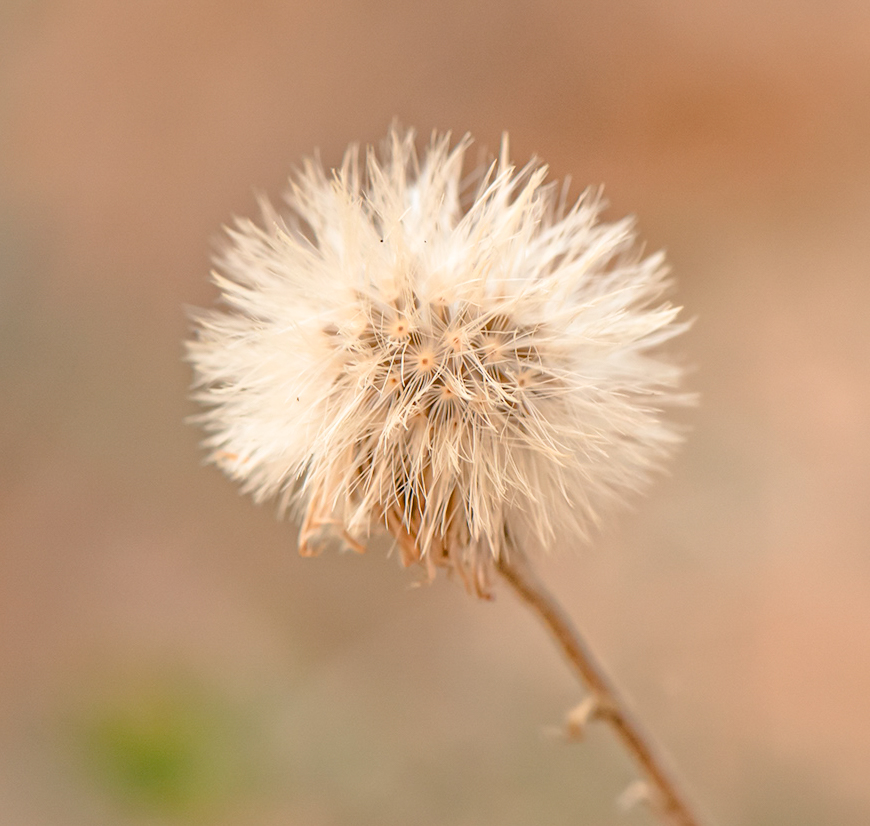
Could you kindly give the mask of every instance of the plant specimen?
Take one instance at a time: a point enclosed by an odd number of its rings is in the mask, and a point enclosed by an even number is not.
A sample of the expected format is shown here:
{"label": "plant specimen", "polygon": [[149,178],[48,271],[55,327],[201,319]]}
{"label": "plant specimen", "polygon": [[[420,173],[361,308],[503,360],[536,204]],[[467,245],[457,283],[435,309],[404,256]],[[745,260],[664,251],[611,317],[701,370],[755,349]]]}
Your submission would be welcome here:
{"label": "plant specimen", "polygon": [[196,396],[208,409],[197,418],[209,434],[210,458],[258,500],[275,497],[300,520],[299,551],[311,556],[332,540],[360,552],[375,532],[391,534],[404,565],[421,565],[431,579],[441,567],[459,576],[471,593],[488,598],[499,575],[540,615],[590,692],[573,725],[593,716],[610,723],[646,773],[652,803],[676,824],[696,822],[568,621],[531,573],[530,557],[555,545],[585,540],[603,507],[646,484],[680,439],[662,411],[688,399],[679,389],[682,370],[660,347],[687,327],[664,296],[669,286],[663,255],[640,253],[631,220],[602,223],[600,196],[590,190],[570,204],[566,190],[546,181],[547,169],[533,162],[518,170],[510,164],[506,139],[498,160],[473,172],[463,170],[469,138],[452,146],[448,135],[435,135],[424,153],[417,155],[413,133],[392,128],[382,153],[350,147],[340,168],[327,173],[318,161],[308,161],[292,181],[286,212],[263,204],[263,222],[237,221],[213,275],[227,309],[200,313],[188,354],[196,373]]}

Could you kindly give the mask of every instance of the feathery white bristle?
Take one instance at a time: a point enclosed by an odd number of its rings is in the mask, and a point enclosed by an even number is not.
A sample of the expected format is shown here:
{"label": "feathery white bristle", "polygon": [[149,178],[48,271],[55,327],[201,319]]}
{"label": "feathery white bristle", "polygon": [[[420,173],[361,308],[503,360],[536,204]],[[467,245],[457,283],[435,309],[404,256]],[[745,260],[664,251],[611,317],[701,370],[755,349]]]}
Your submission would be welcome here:
{"label": "feathery white bristle", "polygon": [[599,223],[600,198],[588,191],[572,207],[546,178],[545,167],[509,167],[505,140],[500,161],[478,176],[478,189],[469,205],[463,207],[463,164],[469,138],[450,148],[449,136],[436,136],[418,159],[413,133],[392,130],[383,154],[349,148],[341,168],[329,175],[311,160],[291,184],[287,216],[263,204],[263,226],[241,220],[232,228],[214,278],[229,309],[201,314],[188,354],[196,372],[197,398],[209,408],[198,419],[210,434],[211,458],[258,500],[277,495],[305,513],[300,550],[313,553],[326,530],[359,550],[373,530],[386,527],[398,539],[404,560],[453,567],[482,589],[493,559],[517,539],[543,547],[584,533],[605,501],[642,486],[679,439],[661,418],[662,407],[685,400],[676,390],[682,371],[656,349],[686,328],[662,297],[668,285],[663,255],[639,256],[632,222]]}

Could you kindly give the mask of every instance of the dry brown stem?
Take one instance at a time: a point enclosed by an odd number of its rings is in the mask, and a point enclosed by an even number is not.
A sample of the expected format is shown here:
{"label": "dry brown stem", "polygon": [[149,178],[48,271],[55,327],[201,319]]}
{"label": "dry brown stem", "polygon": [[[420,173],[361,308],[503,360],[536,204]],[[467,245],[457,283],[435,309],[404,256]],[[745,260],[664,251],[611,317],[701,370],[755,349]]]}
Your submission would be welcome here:
{"label": "dry brown stem", "polygon": [[564,611],[536,576],[522,554],[512,548],[510,561],[502,554],[495,566],[515,592],[540,618],[551,633],[560,649],[592,697],[591,717],[606,721],[639,766],[649,785],[651,806],[672,826],[700,826],[700,822],[691,812],[645,736],[637,725]]}

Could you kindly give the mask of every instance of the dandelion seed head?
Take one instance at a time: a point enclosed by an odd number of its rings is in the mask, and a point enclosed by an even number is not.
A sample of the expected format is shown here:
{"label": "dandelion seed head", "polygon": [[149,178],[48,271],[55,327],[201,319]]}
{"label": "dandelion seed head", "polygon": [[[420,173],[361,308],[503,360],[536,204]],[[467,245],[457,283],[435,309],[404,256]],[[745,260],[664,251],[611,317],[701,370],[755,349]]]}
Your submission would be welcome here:
{"label": "dandelion seed head", "polygon": [[607,502],[642,487],[679,440],[662,411],[686,398],[678,389],[682,371],[659,347],[687,327],[663,297],[669,284],[662,254],[641,255],[631,221],[600,222],[601,198],[589,191],[569,206],[536,163],[517,169],[503,157],[488,167],[466,176],[463,160],[470,141],[437,134],[418,156],[413,133],[393,129],[381,154],[350,147],[340,168],[329,173],[312,160],[293,178],[284,214],[264,202],[262,222],[236,221],[213,276],[226,307],[196,317],[196,338],[188,344],[211,459],[258,500],[274,497],[301,516],[300,552],[312,555],[331,536],[360,551],[374,532],[387,531],[395,538],[403,563],[454,569],[473,590],[486,594],[493,561],[518,543],[545,548],[584,537]]}

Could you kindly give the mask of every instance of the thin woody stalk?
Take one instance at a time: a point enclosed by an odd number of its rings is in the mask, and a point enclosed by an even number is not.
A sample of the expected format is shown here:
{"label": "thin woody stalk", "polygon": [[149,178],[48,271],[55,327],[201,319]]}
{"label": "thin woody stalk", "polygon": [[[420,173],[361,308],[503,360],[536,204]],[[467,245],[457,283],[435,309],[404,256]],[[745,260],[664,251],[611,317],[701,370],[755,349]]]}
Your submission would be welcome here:
{"label": "thin woody stalk", "polygon": [[645,737],[620,700],[616,692],[564,611],[534,574],[522,555],[514,550],[509,561],[503,553],[496,562],[497,569],[514,591],[539,617],[551,633],[561,651],[590,693],[594,701],[593,717],[607,722],[644,774],[651,790],[650,803],[672,826],[700,826],[700,822],[692,813]]}

